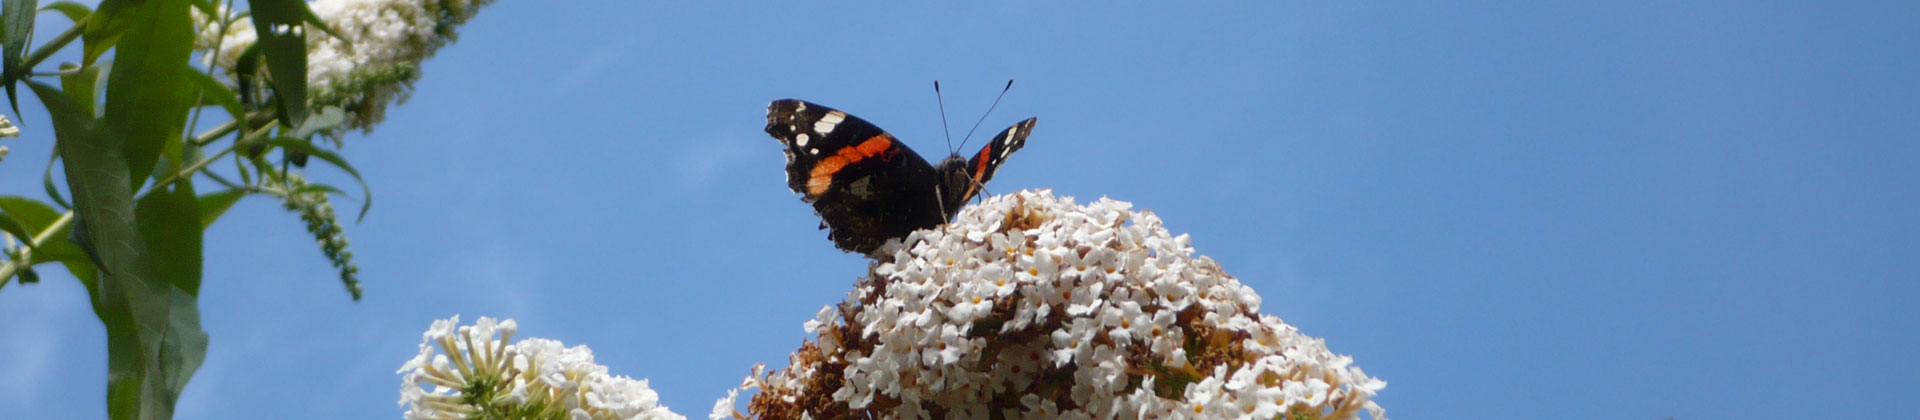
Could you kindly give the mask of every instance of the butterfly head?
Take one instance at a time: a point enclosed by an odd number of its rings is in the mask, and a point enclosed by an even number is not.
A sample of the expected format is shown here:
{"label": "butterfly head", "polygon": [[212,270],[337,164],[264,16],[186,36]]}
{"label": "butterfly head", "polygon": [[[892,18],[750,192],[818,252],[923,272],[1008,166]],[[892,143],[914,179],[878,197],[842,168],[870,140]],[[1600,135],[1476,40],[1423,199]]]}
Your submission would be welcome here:
{"label": "butterfly head", "polygon": [[956,213],[965,203],[979,192],[979,186],[976,181],[974,172],[969,170],[969,161],[964,157],[958,154],[953,154],[936,165],[935,172],[939,177],[939,192],[944,215],[950,216]]}

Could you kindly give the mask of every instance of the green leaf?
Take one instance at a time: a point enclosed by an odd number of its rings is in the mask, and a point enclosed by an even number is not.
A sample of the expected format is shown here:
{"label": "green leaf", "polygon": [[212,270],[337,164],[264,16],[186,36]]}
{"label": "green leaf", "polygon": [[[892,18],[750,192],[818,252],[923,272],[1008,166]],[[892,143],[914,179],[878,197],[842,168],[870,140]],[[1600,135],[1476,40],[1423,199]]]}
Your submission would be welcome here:
{"label": "green leaf", "polygon": [[331,37],[343,41],[347,41],[344,36],[337,32],[308,7],[303,7],[304,12],[303,21],[310,26],[318,28]]}
{"label": "green leaf", "polygon": [[28,69],[24,68],[24,61],[27,45],[32,35],[37,7],[37,0],[5,0],[3,9],[0,9],[0,24],[4,24],[4,28],[0,28],[0,45],[3,45],[4,57],[4,71],[0,73],[0,82],[4,83],[9,102],[15,115],[20,115],[16,92],[18,81],[22,80]]}
{"label": "green leaf", "polygon": [[129,173],[129,190],[136,190],[146,181],[167,143],[179,140],[195,90],[189,75],[193,70],[188,64],[195,34],[189,4],[184,0],[149,0],[133,9],[134,20],[115,49],[115,63],[110,71],[105,100],[104,124],[124,137],[124,157]]}
{"label": "green leaf", "polygon": [[142,305],[154,289],[139,273],[142,244],[134,225],[133,205],[122,148],[119,142],[62,92],[44,84],[28,81],[29,85],[47,108],[55,128],[56,146],[62,156],[68,182],[74,198],[77,240],[94,245],[90,253],[104,276],[94,290],[95,311],[106,327],[109,345],[109,415],[116,420],[148,418],[143,400],[155,400],[141,384],[148,375],[148,349],[137,320],[150,305]]}
{"label": "green leaf", "polygon": [[241,198],[247,195],[247,191],[239,189],[229,189],[219,192],[201,195],[198,199],[201,212],[201,225],[203,229],[209,227]]}
{"label": "green leaf", "polygon": [[286,136],[294,138],[306,139],[313,134],[340,126],[346,122],[346,114],[340,107],[329,106],[322,109],[319,113],[311,115],[307,120]]}
{"label": "green leaf", "polygon": [[[61,76],[62,90],[75,106],[79,108],[81,114],[91,118],[95,115],[96,86],[104,80],[100,70],[101,66],[107,65],[104,61],[95,65],[90,65]],[[50,158],[49,163],[43,174],[43,186],[49,198],[63,209],[69,209],[73,207],[62,195],[53,179],[53,169],[60,156],[57,148]]]}
{"label": "green leaf", "polygon": [[209,341],[208,334],[202,329],[197,304],[197,297],[178,289],[173,289],[169,293],[171,307],[159,350],[160,374],[164,378],[163,389],[167,396],[166,411],[170,418],[173,405],[204,361]]}
{"label": "green leaf", "polygon": [[290,195],[317,192],[344,196],[348,195],[343,191],[330,185],[321,183],[310,183],[287,192]]}
{"label": "green leaf", "polygon": [[124,318],[102,318],[108,326],[109,356],[108,406],[110,417],[116,420],[151,419],[170,419],[181,391],[204,360],[208,337],[200,325],[196,298],[184,291],[162,283],[141,292],[132,323]]}
{"label": "green leaf", "polygon": [[90,65],[103,54],[114,47],[136,18],[132,10],[141,0],[103,0],[89,17],[86,29],[82,34],[83,44],[83,65]]}
{"label": "green leaf", "polygon": [[41,7],[40,11],[54,10],[60,12],[76,24],[80,24],[85,23],[92,10],[86,5],[70,1],[60,1]]}
{"label": "green leaf", "polygon": [[[195,71],[187,72],[200,89],[201,96],[213,104],[217,104],[227,111],[234,120],[242,122],[245,118],[244,111],[236,93],[225,85],[214,79],[208,74]],[[200,106],[206,103],[194,104]]]}
{"label": "green leaf", "polygon": [[[108,232],[106,236],[115,242],[100,242],[101,232],[90,232],[82,238],[96,246],[125,247],[131,238],[131,190],[126,188],[126,168],[118,139],[103,128],[60,90],[29,80],[30,85],[46,107],[54,125],[57,150],[63,162],[78,221],[91,224],[119,220],[126,223],[127,232]],[[116,265],[103,263],[103,268],[110,272],[118,271]],[[119,185],[117,189],[100,189],[104,185]],[[91,229],[98,230],[99,226],[89,226],[75,230]]]}
{"label": "green leaf", "polygon": [[196,296],[199,288],[202,256],[202,216],[198,198],[194,193],[191,182],[183,180],[145,194],[138,202],[136,217],[140,235],[150,256],[147,260],[152,266],[148,273]]}
{"label": "green leaf", "polygon": [[[0,196],[0,212],[10,216],[21,224],[22,228],[30,232],[37,232],[43,230],[59,217],[58,211],[42,203],[26,197],[10,196]],[[15,235],[24,238],[31,238],[31,236],[25,236]]]}
{"label": "green leaf", "polygon": [[[71,228],[70,224],[58,231],[45,232],[61,215],[58,210],[36,200],[18,196],[0,196],[0,211],[20,223],[22,229],[30,234],[47,236],[46,240],[34,249],[32,264],[57,261],[72,261],[91,264],[91,260],[77,246],[65,239]],[[30,241],[29,237],[21,236],[23,242]]]}
{"label": "green leaf", "polygon": [[96,287],[93,262],[90,257],[75,244],[66,239],[73,225],[69,223],[59,230],[45,232],[53,223],[61,217],[60,211],[36,200],[17,196],[0,196],[0,210],[13,217],[29,232],[39,232],[48,239],[34,249],[31,263],[36,265],[51,262],[59,262],[66,266],[70,272],[88,288],[90,296],[98,296],[93,293]]}
{"label": "green leaf", "polygon": [[272,85],[277,96],[283,123],[293,127],[299,127],[307,117],[307,54],[304,34],[306,17],[312,14],[304,0],[249,0],[258,42],[265,55]]}
{"label": "green leaf", "polygon": [[[262,61],[261,56],[261,46],[256,43],[247,46],[237,57],[234,65],[233,74],[238,89],[239,101],[246,105],[252,106],[261,102],[255,96],[258,90],[256,83],[258,75],[258,68]],[[250,130],[237,130],[236,137],[242,134]],[[249,110],[254,108],[245,108]]]}
{"label": "green leaf", "polygon": [[[92,245],[98,273],[75,269],[76,276],[99,276],[91,288],[95,311],[107,330],[109,361],[108,410],[111,419],[169,419],[181,388],[203,359],[206,339],[198,324],[198,313],[193,294],[177,285],[197,285],[198,279],[156,278],[148,273],[156,270],[173,277],[189,272],[175,262],[158,268],[148,265],[147,243],[138,227],[123,144],[114,133],[91,118],[63,92],[44,84],[28,81],[53,120],[56,142],[74,199],[77,235]],[[189,223],[197,224],[197,213],[168,210],[147,210],[140,213],[190,214]],[[181,186],[166,194],[181,194]],[[167,0],[151,0],[151,5]]]}
{"label": "green leaf", "polygon": [[30,284],[37,283],[40,281],[37,273],[30,267],[22,267],[18,272],[19,283],[24,284]]}
{"label": "green leaf", "polygon": [[0,231],[9,234],[31,249],[33,236],[31,232],[25,229],[21,224],[8,214],[4,213],[0,213]]}
{"label": "green leaf", "polygon": [[307,141],[302,139],[280,137],[263,140],[265,144],[285,149],[286,151],[304,153],[319,158],[340,168],[353,176],[363,189],[363,204],[357,220],[362,220],[371,207],[371,191],[358,172],[339,155],[327,150],[316,147]]}
{"label": "green leaf", "polygon": [[71,209],[72,205],[64,199],[52,177],[54,165],[60,156],[57,148],[50,157],[48,165],[43,173],[43,186],[50,199],[60,206],[64,209]]}
{"label": "green leaf", "polygon": [[96,116],[95,110],[96,89],[100,80],[100,67],[92,66],[77,68],[62,66],[62,70],[66,73],[60,77],[62,89],[79,106],[87,116]]}
{"label": "green leaf", "polygon": [[[164,395],[168,411],[204,359],[208,339],[200,324],[196,301],[202,274],[203,231],[201,207],[190,182],[184,180],[149,192],[140,199],[135,212],[140,236],[149,253],[147,273],[167,286],[168,310],[159,350],[159,373],[162,380],[157,382]],[[141,319],[140,324],[145,325],[164,320]]]}

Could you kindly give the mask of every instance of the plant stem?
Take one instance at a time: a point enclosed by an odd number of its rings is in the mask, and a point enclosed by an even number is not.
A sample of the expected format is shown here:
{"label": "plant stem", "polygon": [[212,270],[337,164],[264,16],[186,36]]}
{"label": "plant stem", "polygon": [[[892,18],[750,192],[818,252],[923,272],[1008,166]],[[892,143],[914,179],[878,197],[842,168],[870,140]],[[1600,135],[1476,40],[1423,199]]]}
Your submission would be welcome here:
{"label": "plant stem", "polygon": [[24,69],[30,69],[48,58],[74,40],[79,38],[82,34],[86,25],[82,22],[77,22],[72,28],[56,36],[33,51],[25,60],[22,65]]}

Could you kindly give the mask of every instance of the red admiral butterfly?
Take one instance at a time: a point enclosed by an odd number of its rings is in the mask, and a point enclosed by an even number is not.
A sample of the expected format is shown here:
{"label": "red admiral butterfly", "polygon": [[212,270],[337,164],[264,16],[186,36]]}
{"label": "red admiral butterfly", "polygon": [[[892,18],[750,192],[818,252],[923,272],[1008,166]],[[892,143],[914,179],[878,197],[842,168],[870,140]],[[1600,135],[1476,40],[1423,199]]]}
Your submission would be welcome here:
{"label": "red admiral butterfly", "polygon": [[765,131],[785,146],[787,181],[791,190],[803,194],[803,201],[811,202],[837,248],[868,255],[888,239],[903,237],[915,230],[938,226],[949,221],[965,202],[975,197],[997,168],[1014,151],[1022,147],[1037,119],[1030,118],[1005,129],[969,160],[956,153],[933,166],[887,132],[866,121],[842,111],[795,99],[784,99],[770,103]]}

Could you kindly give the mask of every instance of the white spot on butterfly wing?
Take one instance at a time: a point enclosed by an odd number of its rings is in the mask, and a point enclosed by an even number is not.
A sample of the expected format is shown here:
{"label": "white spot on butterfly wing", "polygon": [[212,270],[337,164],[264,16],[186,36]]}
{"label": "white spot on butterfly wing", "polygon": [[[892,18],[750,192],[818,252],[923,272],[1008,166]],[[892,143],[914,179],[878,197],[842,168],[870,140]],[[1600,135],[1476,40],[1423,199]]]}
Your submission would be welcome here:
{"label": "white spot on butterfly wing", "polygon": [[1005,135],[1008,141],[1001,149],[999,160],[1005,160],[1020,142],[1025,141],[1015,136],[1020,126],[1017,125],[1009,128]]}
{"label": "white spot on butterfly wing", "polygon": [[814,131],[824,135],[829,134],[840,122],[844,121],[846,114],[838,110],[834,110],[827,113],[814,123]]}
{"label": "white spot on butterfly wing", "polygon": [[795,135],[796,145],[799,146],[806,146],[810,138],[808,134],[804,133],[799,133]]}
{"label": "white spot on butterfly wing", "polygon": [[819,149],[817,148],[809,148],[809,154],[813,154],[815,155],[819,154]]}

